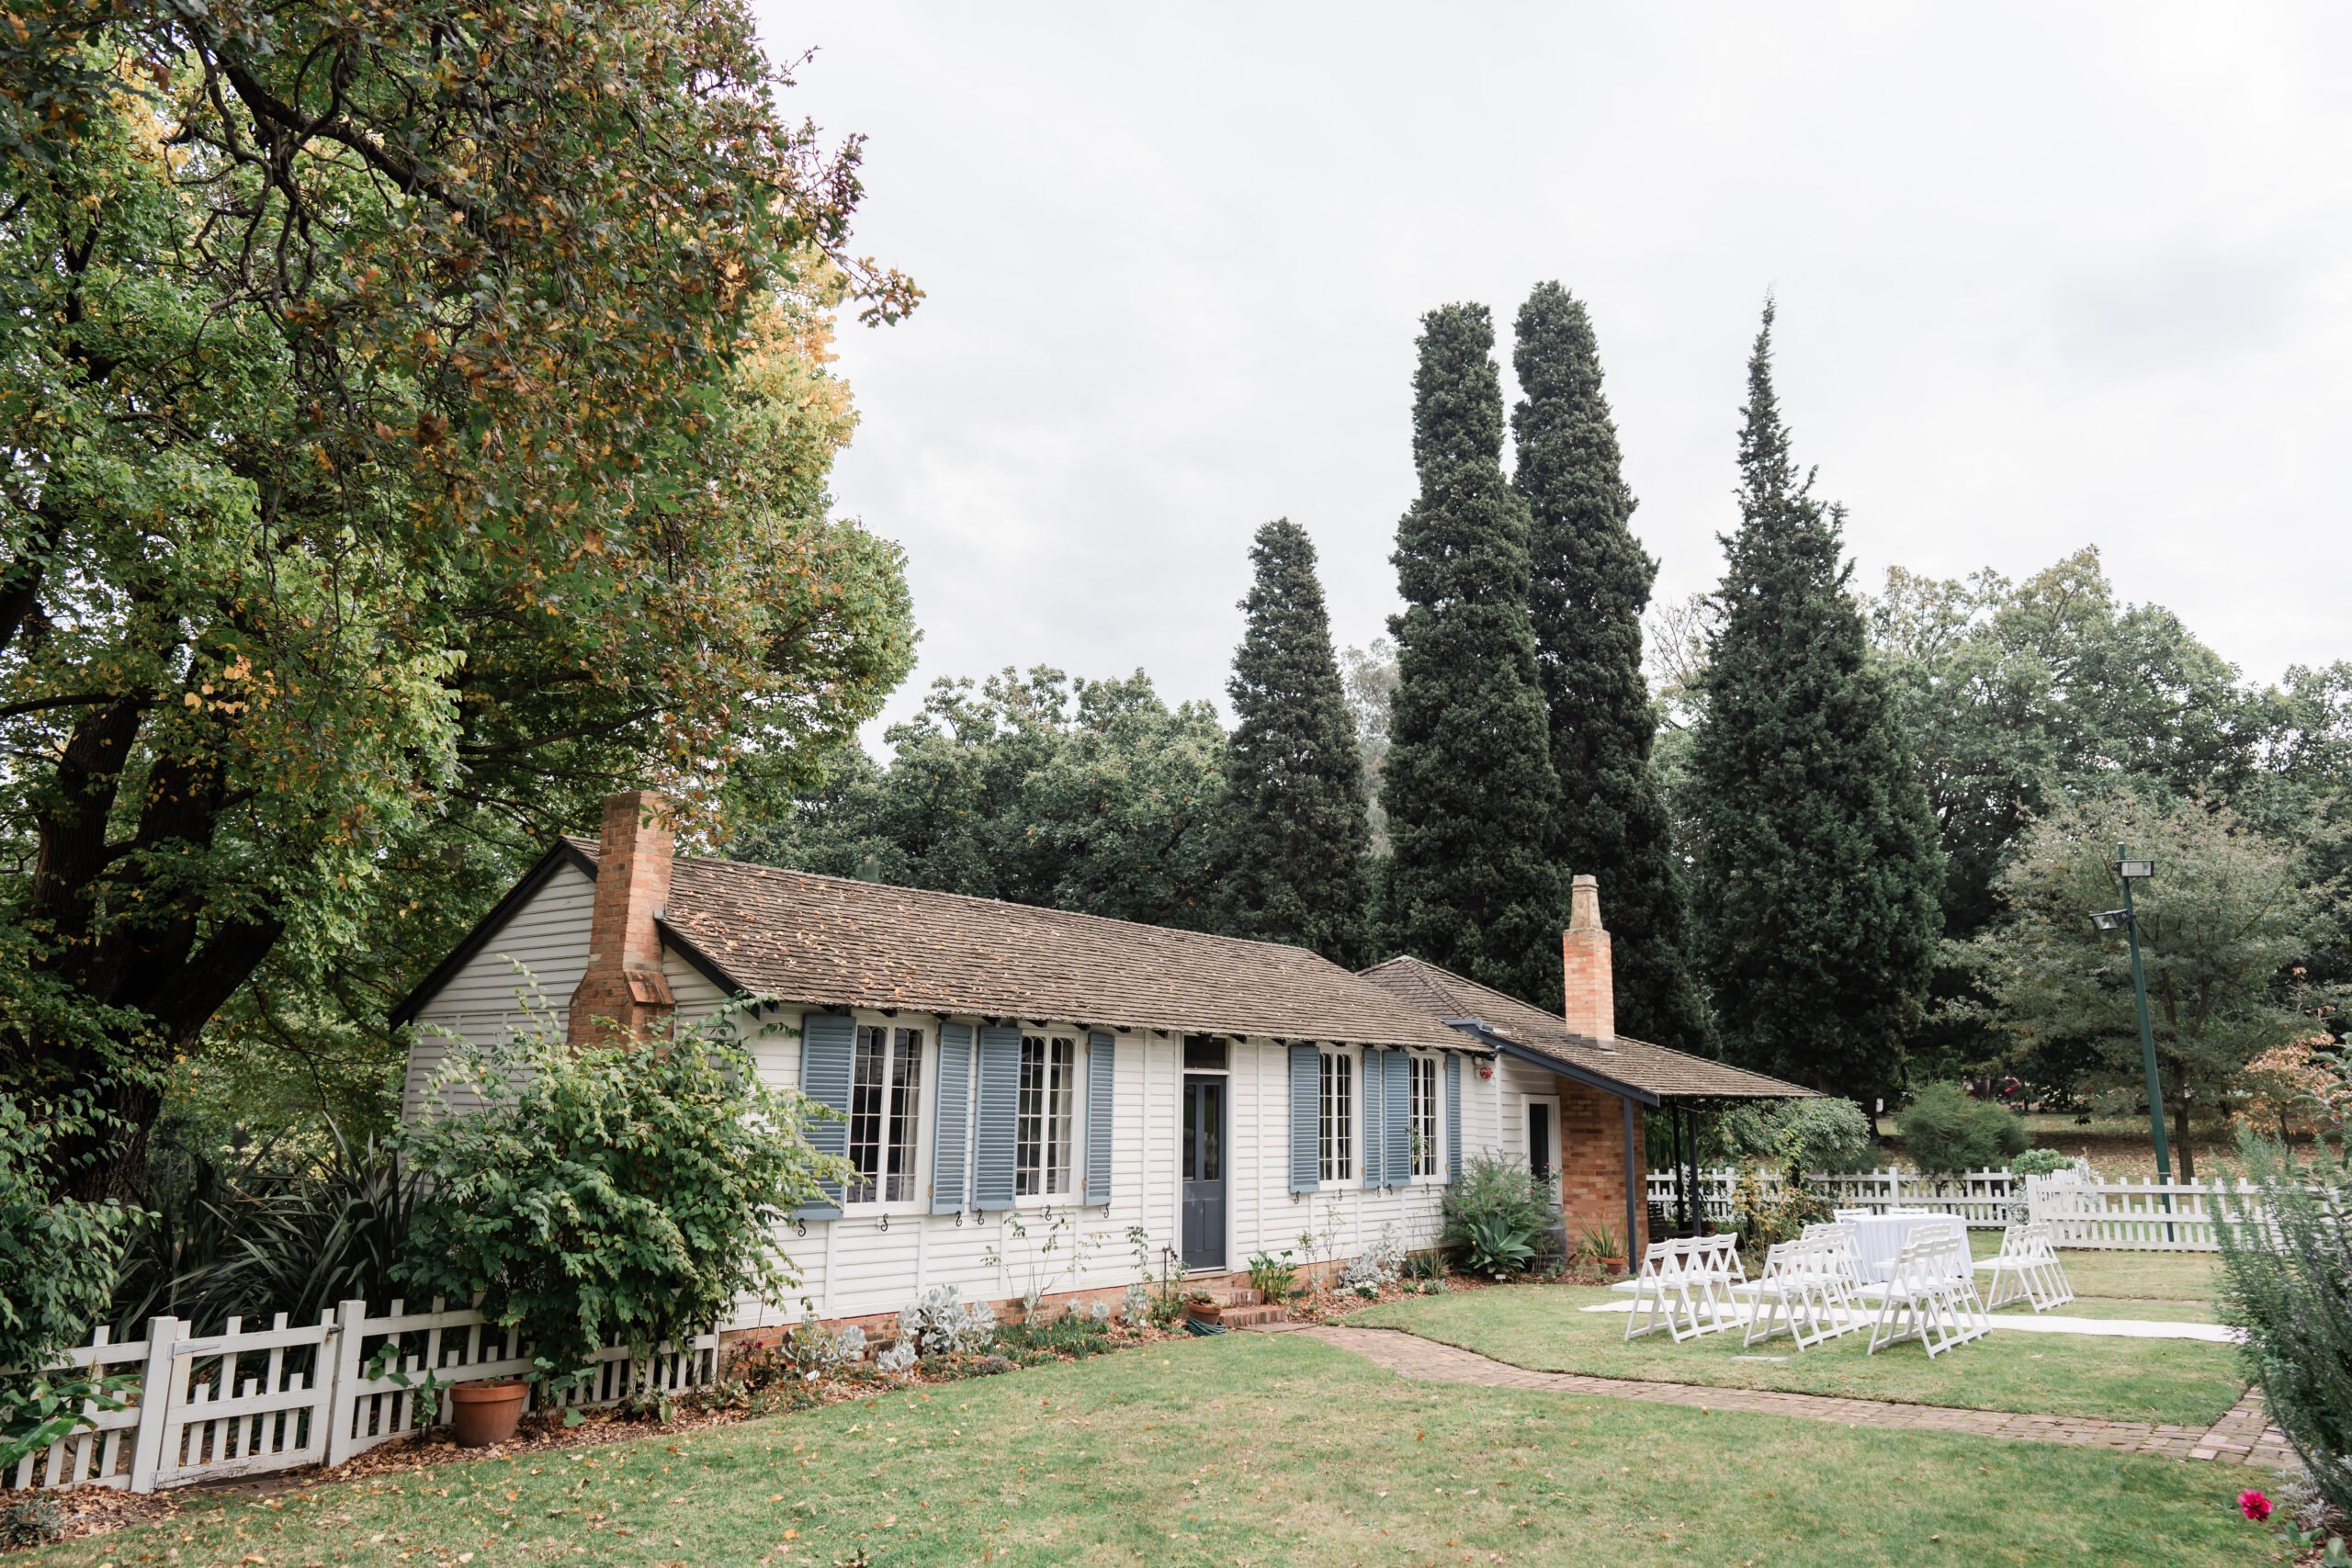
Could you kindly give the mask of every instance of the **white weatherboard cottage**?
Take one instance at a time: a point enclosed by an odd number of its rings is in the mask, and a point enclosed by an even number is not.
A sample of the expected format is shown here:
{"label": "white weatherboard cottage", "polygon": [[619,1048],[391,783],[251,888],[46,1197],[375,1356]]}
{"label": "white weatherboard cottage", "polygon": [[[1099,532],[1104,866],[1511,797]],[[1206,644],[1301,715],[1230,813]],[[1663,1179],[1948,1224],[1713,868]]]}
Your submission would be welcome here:
{"label": "white weatherboard cottage", "polygon": [[[1613,1035],[1610,1008],[1563,1021],[1409,958],[1355,976],[1306,950],[674,853],[658,797],[632,793],[608,801],[600,840],[560,840],[398,1010],[394,1022],[430,1025],[413,1034],[404,1110],[414,1115],[449,1033],[486,1043],[526,1020],[515,968],[526,968],[574,1038],[707,1016],[739,996],[774,999],[745,1032],[760,1074],[843,1112],[815,1131],[855,1172],[837,1201],[797,1216],[785,1241],[810,1303],[828,1320],[897,1312],[924,1288],[953,1283],[967,1300],[1117,1290],[1146,1268],[1219,1277],[1315,1233],[1327,1258],[1354,1257],[1390,1226],[1408,1247],[1434,1242],[1442,1188],[1473,1153],[1498,1148],[1560,1179],[1567,1220],[1643,1237],[1638,1109],[1672,1100],[1796,1095],[1794,1087]],[[1570,997],[1609,994],[1608,942],[1585,878],[1569,939]],[[758,1327],[797,1316],[794,1309],[748,1306],[732,1328]]]}

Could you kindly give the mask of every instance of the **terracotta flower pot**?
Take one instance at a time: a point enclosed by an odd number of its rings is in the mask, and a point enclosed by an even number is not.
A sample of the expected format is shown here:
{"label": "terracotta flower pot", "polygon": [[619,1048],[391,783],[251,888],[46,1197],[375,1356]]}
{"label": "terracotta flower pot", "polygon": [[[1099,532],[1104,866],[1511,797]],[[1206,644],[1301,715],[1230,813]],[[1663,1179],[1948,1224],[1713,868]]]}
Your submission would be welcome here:
{"label": "terracotta flower pot", "polygon": [[522,1379],[493,1382],[474,1382],[457,1384],[449,1388],[455,1439],[459,1446],[480,1448],[503,1442],[515,1433],[529,1390]]}

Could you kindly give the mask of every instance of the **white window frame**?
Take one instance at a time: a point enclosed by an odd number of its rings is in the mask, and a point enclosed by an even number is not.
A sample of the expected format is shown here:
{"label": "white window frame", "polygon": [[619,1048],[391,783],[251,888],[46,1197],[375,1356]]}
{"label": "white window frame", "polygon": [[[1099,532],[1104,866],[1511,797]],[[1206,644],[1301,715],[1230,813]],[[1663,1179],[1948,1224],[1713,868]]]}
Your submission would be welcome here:
{"label": "white window frame", "polygon": [[[1354,1054],[1344,1051],[1319,1052],[1317,1119],[1318,1186],[1329,1190],[1350,1187],[1356,1175],[1361,1119],[1360,1065]],[[1336,1130],[1332,1125],[1335,1097],[1340,1113]]]}
{"label": "white window frame", "polygon": [[1416,1054],[1408,1055],[1408,1129],[1413,1145],[1411,1179],[1415,1182],[1442,1182],[1446,1168],[1442,1142],[1443,1130],[1442,1074],[1436,1056]]}
{"label": "white window frame", "polygon": [[[878,1034],[885,1040],[874,1196],[858,1198],[860,1184],[855,1178],[843,1189],[843,1210],[869,1213],[920,1212],[925,1207],[929,1180],[925,1161],[929,1154],[932,1105],[936,1097],[936,1028],[884,1018],[857,1020],[853,1041],[851,1123],[844,1133],[844,1152],[854,1157],[858,1065],[870,1032]],[[904,1198],[888,1196],[888,1157],[891,1147],[890,1127],[901,1086],[892,1068],[911,1048],[915,1109],[905,1136]]]}
{"label": "white window frame", "polygon": [[[1069,1206],[1080,1202],[1078,1165],[1084,1159],[1084,1095],[1081,1090],[1088,1053],[1081,1045],[1086,1039],[1085,1032],[1047,1028],[1040,1033],[1023,1033],[1017,1067],[1013,1163],[1015,1207]],[[1037,1190],[1023,1190],[1023,1123],[1031,1117],[1028,1059],[1033,1042],[1043,1045],[1045,1079],[1036,1091],[1047,1098],[1039,1131],[1039,1163],[1027,1168],[1034,1173]],[[1054,1119],[1052,1072],[1056,1046],[1069,1047],[1069,1071],[1060,1089],[1060,1124],[1057,1137]],[[1051,1185],[1056,1175],[1060,1179],[1060,1187]]]}

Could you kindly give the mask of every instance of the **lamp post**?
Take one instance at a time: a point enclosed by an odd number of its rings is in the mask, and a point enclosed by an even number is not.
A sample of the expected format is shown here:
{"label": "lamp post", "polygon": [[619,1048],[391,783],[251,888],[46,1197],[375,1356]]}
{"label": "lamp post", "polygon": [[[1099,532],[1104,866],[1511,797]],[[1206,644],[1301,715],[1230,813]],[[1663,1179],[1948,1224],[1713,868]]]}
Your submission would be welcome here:
{"label": "lamp post", "polygon": [[[2160,1185],[2167,1190],[2171,1184],[2171,1172],[2157,1060],[2154,1047],[2132,897],[2133,881],[2154,878],[2154,861],[2129,859],[2126,846],[2118,843],[2114,866],[2123,889],[2123,908],[2094,915],[2094,924],[2102,931],[2123,930],[2127,934],[2132,964],[2138,1028],[2143,1049],[2152,1134]],[[2169,1210],[2169,1191],[2165,1192],[2165,1206]]]}

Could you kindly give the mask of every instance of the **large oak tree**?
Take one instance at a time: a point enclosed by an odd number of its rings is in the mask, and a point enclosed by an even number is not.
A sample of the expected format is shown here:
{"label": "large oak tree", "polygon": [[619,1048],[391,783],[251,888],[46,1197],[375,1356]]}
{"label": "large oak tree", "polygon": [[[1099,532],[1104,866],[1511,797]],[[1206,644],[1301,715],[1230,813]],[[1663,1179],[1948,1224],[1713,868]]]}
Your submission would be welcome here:
{"label": "large oak tree", "polygon": [[506,863],[532,827],[578,820],[613,783],[651,779],[703,807],[731,756],[810,750],[850,728],[905,669],[908,629],[895,553],[822,513],[822,464],[846,426],[809,351],[827,302],[845,288],[885,318],[911,303],[911,287],[842,255],[857,189],[855,143],[831,153],[777,117],[778,87],[741,4],[351,0],[350,4],[31,0],[0,31],[0,665],[1,823],[17,862],[0,879],[0,1033],[9,1089],[85,1099],[115,1129],[74,1177],[85,1189],[130,1185],[168,1071],[255,974],[283,964],[281,992],[307,997],[345,954],[397,985],[404,942],[448,931],[449,866]]}

